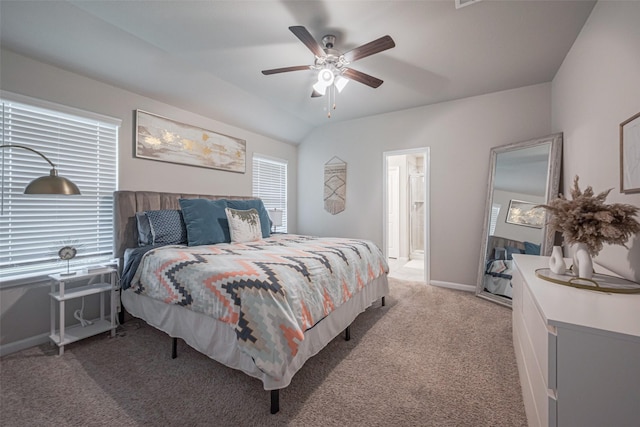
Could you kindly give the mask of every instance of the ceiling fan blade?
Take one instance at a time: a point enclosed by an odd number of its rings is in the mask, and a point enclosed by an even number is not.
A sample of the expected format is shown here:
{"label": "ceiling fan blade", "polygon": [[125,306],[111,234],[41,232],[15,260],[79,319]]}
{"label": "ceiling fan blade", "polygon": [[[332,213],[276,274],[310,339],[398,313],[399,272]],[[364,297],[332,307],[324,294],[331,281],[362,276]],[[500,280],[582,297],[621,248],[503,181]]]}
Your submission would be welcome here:
{"label": "ceiling fan blade", "polygon": [[279,73],[295,71],[306,70],[308,70],[312,68],[308,65],[304,65],[300,66],[294,66],[281,68],[265,70],[262,71],[262,74],[267,75],[275,74]]}
{"label": "ceiling fan blade", "polygon": [[317,97],[321,97],[324,95],[314,89],[312,92],[311,97],[313,98]]}
{"label": "ceiling fan blade", "polygon": [[376,88],[380,86],[384,81],[374,77],[359,71],[349,68],[344,68],[342,74],[343,77],[353,80],[371,87]]}
{"label": "ceiling fan blade", "polygon": [[322,57],[327,56],[323,48],[313,37],[304,26],[289,26],[290,31],[300,39],[314,55],[318,57]]}
{"label": "ceiling fan blade", "polygon": [[368,43],[361,46],[355,48],[347,52],[343,55],[345,59],[349,62],[353,62],[366,57],[383,51],[391,48],[395,47],[395,43],[391,37],[387,35]]}

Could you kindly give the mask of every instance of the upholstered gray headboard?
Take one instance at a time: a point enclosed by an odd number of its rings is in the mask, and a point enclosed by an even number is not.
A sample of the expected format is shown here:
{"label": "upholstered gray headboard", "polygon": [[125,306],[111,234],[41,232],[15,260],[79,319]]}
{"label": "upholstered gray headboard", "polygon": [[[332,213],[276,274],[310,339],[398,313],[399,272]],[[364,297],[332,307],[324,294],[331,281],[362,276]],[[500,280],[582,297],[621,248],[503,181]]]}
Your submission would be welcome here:
{"label": "upholstered gray headboard", "polygon": [[525,247],[523,242],[496,236],[489,236],[489,239],[487,247],[487,260],[491,259],[495,259],[494,254],[495,248],[506,248],[507,246],[516,248],[524,251]]}
{"label": "upholstered gray headboard", "polygon": [[113,247],[114,257],[119,259],[121,267],[124,253],[127,248],[136,247],[138,243],[138,237],[135,213],[148,210],[171,209],[180,209],[179,198],[201,198],[213,200],[220,199],[229,199],[244,200],[255,199],[255,197],[232,196],[220,195],[206,195],[179,193],[170,193],[147,191],[114,191],[114,240]]}

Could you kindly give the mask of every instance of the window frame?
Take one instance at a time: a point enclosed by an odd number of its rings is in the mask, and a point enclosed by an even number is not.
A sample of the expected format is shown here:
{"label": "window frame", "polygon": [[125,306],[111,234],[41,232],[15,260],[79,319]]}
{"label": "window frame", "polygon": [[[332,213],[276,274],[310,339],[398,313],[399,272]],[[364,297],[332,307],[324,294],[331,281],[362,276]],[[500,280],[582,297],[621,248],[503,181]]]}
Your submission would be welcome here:
{"label": "window frame", "polygon": [[[252,159],[252,196],[261,198],[267,210],[276,208],[283,210],[283,225],[275,228],[276,233],[288,233],[288,211],[287,207],[288,203],[288,160],[257,153],[253,153]],[[266,194],[271,191],[260,191],[260,189],[256,189],[256,180],[259,179],[256,175],[260,173],[256,169],[257,166],[261,166],[260,163],[263,163],[265,167],[269,164],[282,168],[284,172],[280,171],[280,175],[285,175],[279,177],[280,183],[285,185],[281,188],[285,191],[280,191],[280,194]],[[274,198],[279,199],[281,200],[274,200]],[[274,180],[276,177],[272,177]],[[263,183],[265,186],[267,183]]]}
{"label": "window frame", "polygon": [[[92,250],[94,255],[79,256],[70,262],[73,270],[83,266],[110,261],[113,257],[112,249],[106,253],[108,247],[113,247],[113,209],[112,194],[118,187],[119,132],[122,120],[51,102],[0,90],[0,119],[3,145],[23,145],[41,152],[53,162],[61,175],[69,178],[79,186],[82,196],[44,196],[36,195],[22,196],[24,186],[20,180],[30,181],[49,172],[51,167],[43,158],[27,150],[12,148],[0,149],[0,161],[3,175],[2,192],[3,214],[0,218],[2,239],[24,239],[25,245],[32,246],[36,244],[35,239],[15,230],[17,216],[25,224],[28,220],[23,215],[36,217],[43,213],[50,216],[53,208],[66,220],[46,225],[47,220],[31,219],[35,226],[42,227],[43,246],[39,247],[41,260],[25,261],[24,257],[17,263],[12,273],[0,276],[0,289],[44,280],[48,274],[65,271],[68,263],[58,260],[57,249],[68,243]],[[63,131],[92,130],[70,143],[66,136],[60,136],[51,130],[44,132],[48,117]],[[20,117],[34,115],[34,133],[17,131],[27,129],[28,125],[19,125],[14,129],[10,120],[18,122]],[[60,224],[81,223],[88,220],[94,220],[84,230],[60,231]],[[3,270],[12,263],[12,246],[3,255]],[[81,156],[83,160],[77,162],[69,157],[69,153]],[[78,165],[83,162],[82,166],[73,169],[68,166],[72,161]],[[5,116],[10,114],[11,104],[15,104],[14,116]],[[29,176],[20,176],[20,171],[27,169]],[[67,233],[69,239],[59,239],[61,233]],[[27,209],[28,214],[17,214],[21,209]],[[81,152],[77,147],[88,143]],[[33,202],[40,204],[32,210]],[[92,227],[101,231],[96,234]],[[41,136],[33,136],[42,131]]]}
{"label": "window frame", "polygon": [[501,209],[501,204],[493,203],[492,205],[491,212],[489,228],[489,236],[494,235]]}

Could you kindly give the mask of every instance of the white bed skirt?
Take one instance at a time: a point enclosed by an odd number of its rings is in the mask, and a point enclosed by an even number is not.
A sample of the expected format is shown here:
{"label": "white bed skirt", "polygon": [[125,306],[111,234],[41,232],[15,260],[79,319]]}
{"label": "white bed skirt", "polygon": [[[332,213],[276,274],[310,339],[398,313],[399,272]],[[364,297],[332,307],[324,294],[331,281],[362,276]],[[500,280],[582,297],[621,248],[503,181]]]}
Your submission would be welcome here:
{"label": "white bed skirt", "polygon": [[271,378],[257,368],[251,357],[239,350],[235,331],[227,324],[202,314],[194,312],[184,307],[172,304],[168,304],[128,290],[122,292],[122,304],[131,315],[143,319],[149,324],[173,337],[181,338],[192,348],[229,367],[240,370],[251,376],[262,380],[265,390],[281,389],[288,386],[293,376],[309,358],[315,355],[348,326],[352,323],[355,318],[378,299],[388,294],[388,280],[386,274],[373,281],[305,333],[305,338],[300,344],[297,353],[286,370],[283,377],[279,379]]}

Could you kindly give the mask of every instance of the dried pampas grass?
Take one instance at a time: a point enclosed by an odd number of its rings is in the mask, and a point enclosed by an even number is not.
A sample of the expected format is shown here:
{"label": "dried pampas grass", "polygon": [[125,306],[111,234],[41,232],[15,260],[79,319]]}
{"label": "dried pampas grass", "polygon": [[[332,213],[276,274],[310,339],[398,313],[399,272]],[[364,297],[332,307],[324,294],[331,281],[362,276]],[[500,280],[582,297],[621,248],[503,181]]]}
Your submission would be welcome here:
{"label": "dried pampas grass", "polygon": [[596,256],[600,251],[605,243],[625,246],[629,238],[640,231],[640,223],[634,218],[640,210],[637,206],[626,204],[604,204],[605,200],[611,190],[604,191],[594,197],[593,187],[589,186],[582,193],[578,184],[579,177],[576,175],[571,193],[572,200],[568,200],[561,194],[547,205],[539,205],[552,213],[548,224],[553,230],[561,232],[566,244],[584,243],[592,256]]}

